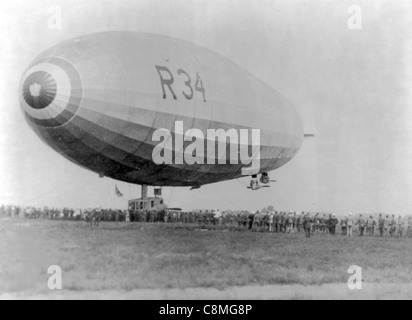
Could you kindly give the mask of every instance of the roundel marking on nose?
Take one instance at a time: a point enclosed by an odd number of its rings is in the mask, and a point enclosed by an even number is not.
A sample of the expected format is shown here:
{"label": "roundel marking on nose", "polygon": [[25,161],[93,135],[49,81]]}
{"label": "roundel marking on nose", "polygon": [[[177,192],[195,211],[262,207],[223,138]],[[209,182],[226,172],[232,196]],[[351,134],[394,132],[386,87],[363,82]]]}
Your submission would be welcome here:
{"label": "roundel marking on nose", "polygon": [[23,85],[23,95],[26,102],[29,106],[35,109],[44,109],[52,103],[56,96],[57,90],[57,85],[55,79],[49,73],[42,71],[38,71],[31,74],[25,81]]}
{"label": "roundel marking on nose", "polygon": [[80,75],[76,68],[69,62],[61,58],[51,57],[38,60],[30,66],[28,70],[24,74],[20,90],[21,94],[21,104],[26,116],[30,121],[39,126],[48,128],[59,127],[69,122],[75,115],[79,107],[83,97],[83,87]]}

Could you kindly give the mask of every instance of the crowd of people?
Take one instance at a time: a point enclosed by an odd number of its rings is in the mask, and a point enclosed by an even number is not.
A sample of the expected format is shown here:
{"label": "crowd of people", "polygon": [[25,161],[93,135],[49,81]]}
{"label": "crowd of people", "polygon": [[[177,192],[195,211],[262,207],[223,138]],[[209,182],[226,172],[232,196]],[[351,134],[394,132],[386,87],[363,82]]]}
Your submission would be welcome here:
{"label": "crowd of people", "polygon": [[304,232],[307,238],[314,234],[324,234],[348,236],[352,237],[355,231],[358,235],[371,237],[375,236],[386,237],[412,237],[412,217],[393,216],[380,214],[380,216],[359,214],[355,216],[351,213],[345,215],[339,219],[335,214],[326,214],[303,212],[281,212],[270,210],[252,213],[245,211],[237,211],[239,212],[212,210],[187,212],[163,210],[156,211],[142,210],[118,210],[95,208],[90,208],[85,210],[68,208],[60,209],[44,207],[45,208],[10,206],[2,205],[0,209],[0,217],[59,220],[86,221],[92,226],[99,226],[100,222],[117,222],[174,223],[195,224],[201,227],[218,226],[232,229],[291,234]]}

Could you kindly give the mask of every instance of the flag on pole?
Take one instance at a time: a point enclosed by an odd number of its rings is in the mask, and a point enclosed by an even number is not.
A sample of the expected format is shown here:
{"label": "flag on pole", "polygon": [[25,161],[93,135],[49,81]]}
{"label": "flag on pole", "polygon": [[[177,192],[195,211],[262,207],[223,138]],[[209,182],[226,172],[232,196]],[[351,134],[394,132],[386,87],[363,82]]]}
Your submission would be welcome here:
{"label": "flag on pole", "polygon": [[123,195],[119,190],[116,184],[115,188],[115,192],[118,197],[123,197]]}

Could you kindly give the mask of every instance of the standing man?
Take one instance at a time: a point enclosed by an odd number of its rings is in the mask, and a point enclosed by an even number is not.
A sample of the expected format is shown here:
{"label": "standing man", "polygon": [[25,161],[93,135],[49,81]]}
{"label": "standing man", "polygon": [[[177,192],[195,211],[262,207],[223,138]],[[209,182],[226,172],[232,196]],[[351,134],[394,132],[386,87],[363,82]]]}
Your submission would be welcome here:
{"label": "standing man", "polygon": [[249,213],[248,216],[248,230],[252,230],[253,228],[254,219],[254,215],[253,213]]}
{"label": "standing man", "polygon": [[298,213],[296,212],[294,212],[293,218],[293,222],[292,233],[296,233],[297,231],[297,217]]}
{"label": "standing man", "polygon": [[312,220],[309,213],[306,213],[306,214],[303,219],[303,227],[305,231],[306,238],[310,238],[311,237],[312,221]]}
{"label": "standing man", "polygon": [[333,233],[333,214],[329,214],[329,218],[325,219],[323,223],[324,223],[324,229],[323,233],[327,233],[325,232],[328,231],[328,233],[332,235]]}
{"label": "standing man", "polygon": [[397,224],[398,236],[400,238],[404,237],[403,236],[404,230],[404,222],[401,216],[402,215],[399,215]]}
{"label": "standing man", "polygon": [[94,226],[95,214],[95,210],[93,209],[89,209],[88,214],[87,212],[88,221],[90,225],[90,227],[93,227]]}
{"label": "standing man", "polygon": [[283,212],[281,218],[281,231],[282,233],[286,233],[287,219],[286,212]]}
{"label": "standing man", "polygon": [[99,208],[95,210],[95,216],[94,225],[97,227],[99,227],[101,219],[102,219],[102,210],[99,206]]}
{"label": "standing man", "polygon": [[384,222],[383,229],[384,233],[384,237],[388,237],[389,234],[388,233],[390,226],[390,219],[389,215],[386,215],[386,218],[382,221]]}
{"label": "standing man", "polygon": [[385,220],[382,214],[379,215],[378,225],[379,229],[380,237],[383,237],[384,236]]}
{"label": "standing man", "polygon": [[393,237],[396,231],[396,220],[395,215],[392,215],[392,218],[389,225],[389,234],[391,238]]}
{"label": "standing man", "polygon": [[350,212],[347,220],[347,236],[352,237],[353,235],[353,227],[354,223],[353,214],[351,213]]}
{"label": "standing man", "polygon": [[303,222],[303,216],[302,218],[303,211],[302,213],[298,213],[297,215],[296,222],[296,229],[299,234],[301,231],[302,226]]}
{"label": "standing man", "polygon": [[367,234],[369,237],[373,237],[374,235],[375,228],[376,224],[376,222],[373,216],[371,215],[367,221]]}
{"label": "standing man", "polygon": [[336,227],[338,224],[338,219],[337,219],[335,214],[332,214],[332,216],[330,220],[329,219],[330,229],[330,234],[331,232],[332,236],[335,236],[336,234]]}
{"label": "standing man", "polygon": [[269,216],[269,232],[272,233],[274,232],[274,214],[272,211]]}
{"label": "standing man", "polygon": [[290,212],[287,217],[286,233],[292,233],[293,223],[293,216],[291,212]]}
{"label": "standing man", "polygon": [[329,215],[329,219],[326,215],[327,214],[323,214],[323,217],[319,218],[319,227],[322,234],[326,233],[326,231],[330,231],[328,232],[331,233],[330,222],[331,217],[332,219],[332,215]]}
{"label": "standing man", "polygon": [[279,225],[280,217],[278,212],[276,210],[274,217],[274,228],[276,233],[279,233],[279,229],[280,229]]}
{"label": "standing man", "polygon": [[360,216],[356,224],[357,225],[359,225],[359,230],[361,238],[363,236],[364,236],[365,229],[366,225],[366,221],[363,217],[363,214],[360,214]]}
{"label": "standing man", "polygon": [[319,231],[320,222],[320,218],[319,213],[318,214],[317,212],[312,220],[312,232],[315,233]]}
{"label": "standing man", "polygon": [[345,236],[347,235],[347,225],[348,219],[346,214],[345,214],[343,219],[342,219],[340,224],[341,226],[342,235]]}

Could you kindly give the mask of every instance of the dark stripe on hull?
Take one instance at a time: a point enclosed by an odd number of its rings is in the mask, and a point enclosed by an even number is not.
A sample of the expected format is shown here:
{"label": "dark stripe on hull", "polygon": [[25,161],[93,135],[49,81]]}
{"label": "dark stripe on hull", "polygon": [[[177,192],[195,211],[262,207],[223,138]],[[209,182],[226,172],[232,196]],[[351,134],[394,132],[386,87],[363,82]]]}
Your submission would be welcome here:
{"label": "dark stripe on hull", "polygon": [[[100,174],[119,180],[131,183],[164,186],[189,186],[202,185],[241,177],[241,171],[242,165],[163,165],[159,166],[153,163],[151,157],[153,149],[153,145],[125,137],[81,118],[77,117],[63,127],[50,130],[33,127],[57,152],[76,164]],[[296,151],[292,149],[272,147],[262,147],[262,150],[269,148],[274,152],[284,154],[284,157],[277,159],[261,159],[261,172],[274,170],[288,162]],[[152,134],[154,129],[135,125],[138,131],[145,130]]]}

